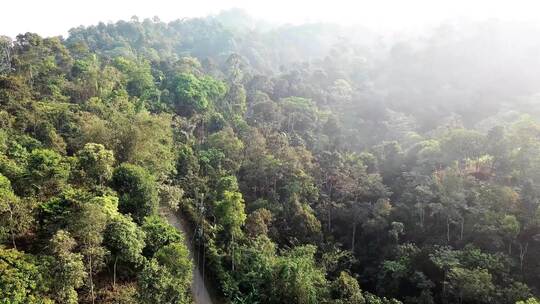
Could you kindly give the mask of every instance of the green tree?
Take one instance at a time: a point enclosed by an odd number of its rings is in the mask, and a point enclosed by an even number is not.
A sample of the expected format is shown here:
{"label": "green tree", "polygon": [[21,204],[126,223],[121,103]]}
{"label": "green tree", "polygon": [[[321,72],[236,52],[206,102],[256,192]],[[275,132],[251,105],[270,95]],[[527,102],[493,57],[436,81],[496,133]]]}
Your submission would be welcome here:
{"label": "green tree", "polygon": [[101,144],[88,143],[76,154],[78,162],[78,165],[82,172],[82,177],[94,182],[99,185],[102,185],[108,181],[112,176],[113,166],[115,159],[112,151],[108,150]]}
{"label": "green tree", "polygon": [[120,198],[119,205],[120,212],[127,214],[131,214],[137,223],[142,223],[145,217],[156,213],[158,205],[158,198],[157,185],[152,175],[143,168],[135,165],[125,163],[114,169],[112,180],[112,186],[118,193]]}
{"label": "green tree", "polygon": [[0,282],[0,302],[14,304],[52,304],[54,303],[47,295],[50,280],[47,276],[48,271],[43,264],[39,262],[37,258],[31,255],[12,249],[7,249],[2,246],[0,246]]}
{"label": "green tree", "polygon": [[472,270],[456,267],[451,269],[448,275],[450,288],[455,297],[458,299],[459,303],[476,301],[482,303],[491,303],[491,296],[495,287],[492,282],[492,276],[486,269],[474,269]]}
{"label": "green tree", "polygon": [[218,223],[225,234],[226,238],[229,242],[229,251],[232,258],[231,266],[233,271],[235,267],[235,255],[236,243],[243,235],[241,228],[244,224],[246,218],[244,201],[240,192],[234,191],[224,190],[221,200],[216,203],[215,212],[217,218],[219,219]]}
{"label": "green tree", "polygon": [[145,266],[138,276],[139,288],[139,298],[142,303],[155,303],[186,304],[191,303],[189,291],[191,285],[192,271],[192,263],[189,258],[187,249],[182,243],[172,243],[158,250],[155,258],[147,262]]}
{"label": "green tree", "polygon": [[453,129],[443,136],[441,143],[441,151],[443,151],[443,159],[448,163],[455,161],[460,161],[468,158],[471,159],[477,158],[483,154],[484,149],[485,137],[478,132],[464,129]]}
{"label": "green tree", "polygon": [[126,77],[126,88],[131,95],[143,98],[144,99],[151,97],[155,89],[154,80],[151,71],[150,65],[148,61],[144,60],[137,62],[124,57],[117,57],[114,61],[114,66],[120,70]]}
{"label": "green tree", "polygon": [[357,280],[352,277],[346,272],[341,272],[338,278],[333,282],[332,287],[332,296],[335,300],[335,304],[364,304],[365,300]]}
{"label": "green tree", "polygon": [[219,223],[223,228],[226,232],[228,236],[232,239],[240,237],[242,234],[241,228],[246,220],[244,201],[240,192],[234,191],[225,190],[223,193],[223,199],[216,203],[216,215],[219,219]]}
{"label": "green tree", "polygon": [[127,122],[125,127],[127,128],[126,132],[121,135],[124,142],[122,147],[124,156],[120,159],[140,166],[144,168],[160,179],[169,174],[174,172],[173,133],[171,127],[172,116],[165,114],[154,115],[145,112],[141,112]]}
{"label": "green tree", "polygon": [[32,151],[28,159],[27,170],[25,179],[30,188],[42,196],[48,196],[55,193],[57,191],[64,185],[68,177],[70,168],[69,164],[57,153],[51,150],[43,149],[37,149]]}
{"label": "green tree", "polygon": [[55,296],[55,300],[61,303],[71,304],[78,303],[78,296],[76,290],[82,286],[87,275],[83,262],[83,256],[79,253],[74,253],[73,251],[77,244],[75,240],[67,231],[59,230],[53,237],[50,242],[51,250],[55,259],[53,263],[51,274],[52,278],[52,291]]}
{"label": "green tree", "polygon": [[437,248],[435,252],[429,256],[430,260],[440,269],[443,271],[443,277],[442,286],[443,288],[442,293],[442,297],[446,299],[448,290],[447,285],[448,287],[448,278],[450,270],[455,267],[458,267],[460,264],[458,257],[457,252],[448,247],[440,247],[442,248]]}
{"label": "green tree", "polygon": [[324,270],[318,267],[314,259],[316,248],[311,245],[306,245],[293,248],[280,257],[276,264],[274,271],[272,285],[274,293],[271,299],[272,303],[288,303],[311,304],[319,303],[323,301],[327,295],[327,283]]}
{"label": "green tree", "polygon": [[145,245],[144,241],[145,237],[144,231],[134,223],[130,217],[128,216],[119,215],[111,220],[107,225],[104,234],[104,241],[114,258],[113,267],[113,288],[116,287],[117,262],[120,261],[137,265],[141,265],[144,259],[142,255],[142,251]]}
{"label": "green tree", "polygon": [[224,169],[229,170],[233,172],[237,171],[241,165],[242,153],[244,146],[242,141],[236,137],[232,129],[231,128],[227,128],[221,131],[220,131],[213,134],[208,137],[208,147],[220,150],[224,154],[225,158],[223,164]]}
{"label": "green tree", "polygon": [[15,195],[12,190],[10,181],[0,173],[0,239],[4,240],[9,237],[14,248],[16,249],[16,238],[23,233],[30,229],[34,220],[32,212],[31,200],[22,200]]}
{"label": "green tree", "polygon": [[223,83],[208,76],[199,77],[189,73],[180,73],[175,77],[173,90],[176,96],[174,102],[177,112],[190,115],[194,112],[201,112],[207,109],[211,103],[213,99],[222,98],[226,92],[226,87]]}
{"label": "green tree", "polygon": [[156,252],[155,257],[159,264],[165,266],[174,277],[178,284],[187,291],[191,283],[193,265],[191,260],[189,257],[189,252],[187,248],[183,243],[177,242],[166,245]]}
{"label": "green tree", "polygon": [[508,243],[508,254],[511,255],[512,253],[512,243],[514,242],[520,231],[520,224],[516,217],[512,215],[505,215],[502,220],[501,223],[501,230],[504,236]]}
{"label": "green tree", "polygon": [[165,221],[162,217],[157,215],[153,215],[145,218],[143,223],[141,227],[144,232],[146,236],[145,240],[146,246],[143,251],[146,257],[151,257],[159,250],[163,247],[169,244],[177,242],[182,242],[182,235],[172,226]]}
{"label": "green tree", "polygon": [[247,216],[246,225],[246,230],[250,237],[256,237],[260,235],[264,235],[267,236],[269,227],[273,219],[272,214],[270,211],[264,208],[260,208],[251,213]]}
{"label": "green tree", "polygon": [[107,224],[107,215],[101,206],[97,204],[88,203],[81,205],[80,209],[75,212],[74,216],[70,218],[71,222],[69,226],[69,230],[81,247],[80,250],[84,257],[88,279],[87,286],[90,292],[92,303],[95,301],[95,290],[94,275],[103,267],[105,258],[108,252],[102,245],[103,237],[103,233]]}

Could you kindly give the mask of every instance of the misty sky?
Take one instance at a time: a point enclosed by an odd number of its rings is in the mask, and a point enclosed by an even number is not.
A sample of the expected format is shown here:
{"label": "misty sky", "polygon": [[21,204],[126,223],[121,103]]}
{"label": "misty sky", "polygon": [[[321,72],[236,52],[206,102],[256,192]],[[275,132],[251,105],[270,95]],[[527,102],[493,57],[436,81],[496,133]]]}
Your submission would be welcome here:
{"label": "misty sky", "polygon": [[18,0],[14,1],[0,0],[1,15],[0,20],[0,34],[14,37],[19,33],[30,31],[46,36],[55,35],[65,35],[68,29],[80,25],[89,25],[102,21],[106,22],[129,18],[135,14],[141,18],[159,16],[161,20],[168,21],[184,17],[194,17],[215,14],[224,9],[241,8],[255,17],[276,23],[333,22],[348,24],[360,24],[376,30],[397,30],[434,24],[451,19],[462,19],[476,21],[491,19],[532,22],[536,21],[540,7],[539,0],[426,0],[325,0],[197,0],[120,0]]}

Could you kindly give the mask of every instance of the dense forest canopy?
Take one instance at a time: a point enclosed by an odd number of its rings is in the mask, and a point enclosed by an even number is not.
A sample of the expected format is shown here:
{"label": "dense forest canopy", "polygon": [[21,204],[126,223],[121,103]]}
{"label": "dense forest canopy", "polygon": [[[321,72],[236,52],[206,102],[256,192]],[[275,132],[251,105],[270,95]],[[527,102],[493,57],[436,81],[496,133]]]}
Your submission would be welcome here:
{"label": "dense forest canopy", "polygon": [[[190,289],[192,272],[201,268],[219,303],[377,304],[486,303],[536,304],[540,287],[540,28],[494,21],[479,23],[448,23],[418,35],[387,37],[364,29],[327,24],[273,26],[253,19],[241,11],[233,10],[209,17],[163,22],[157,18],[125,21],[71,29],[67,37],[42,37],[31,32],[0,40],[0,303],[194,303]],[[190,225],[193,235],[185,235],[170,224],[160,210],[171,210]],[[191,240],[196,258],[194,262],[189,253]]]}

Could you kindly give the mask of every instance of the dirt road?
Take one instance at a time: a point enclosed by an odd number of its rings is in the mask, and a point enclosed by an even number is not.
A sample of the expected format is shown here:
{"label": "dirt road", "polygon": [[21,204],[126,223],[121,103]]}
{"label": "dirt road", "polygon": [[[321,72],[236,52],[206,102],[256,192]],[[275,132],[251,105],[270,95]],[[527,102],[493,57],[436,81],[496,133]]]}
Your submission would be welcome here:
{"label": "dirt road", "polygon": [[173,212],[166,209],[162,209],[161,212],[170,224],[182,232],[185,238],[186,245],[189,249],[190,253],[190,256],[194,262],[192,286],[191,288],[195,304],[214,304],[211,297],[207,287],[204,281],[203,276],[201,270],[194,257],[197,253],[194,249],[193,243],[191,242],[192,238],[187,225],[182,219]]}

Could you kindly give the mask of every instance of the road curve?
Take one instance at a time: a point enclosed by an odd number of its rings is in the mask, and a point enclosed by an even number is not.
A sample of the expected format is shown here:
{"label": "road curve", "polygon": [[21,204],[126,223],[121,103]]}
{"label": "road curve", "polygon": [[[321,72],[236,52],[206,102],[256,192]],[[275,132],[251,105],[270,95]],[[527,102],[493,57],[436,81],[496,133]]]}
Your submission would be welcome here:
{"label": "road curve", "polygon": [[204,281],[201,270],[199,266],[194,259],[194,255],[197,254],[191,241],[192,239],[191,234],[189,231],[187,223],[172,211],[168,209],[162,208],[160,212],[167,220],[169,224],[173,226],[180,231],[181,231],[184,236],[185,243],[189,250],[190,256],[193,262],[194,267],[193,270],[193,277],[191,289],[194,301],[195,304],[214,304],[211,297],[207,287]]}

